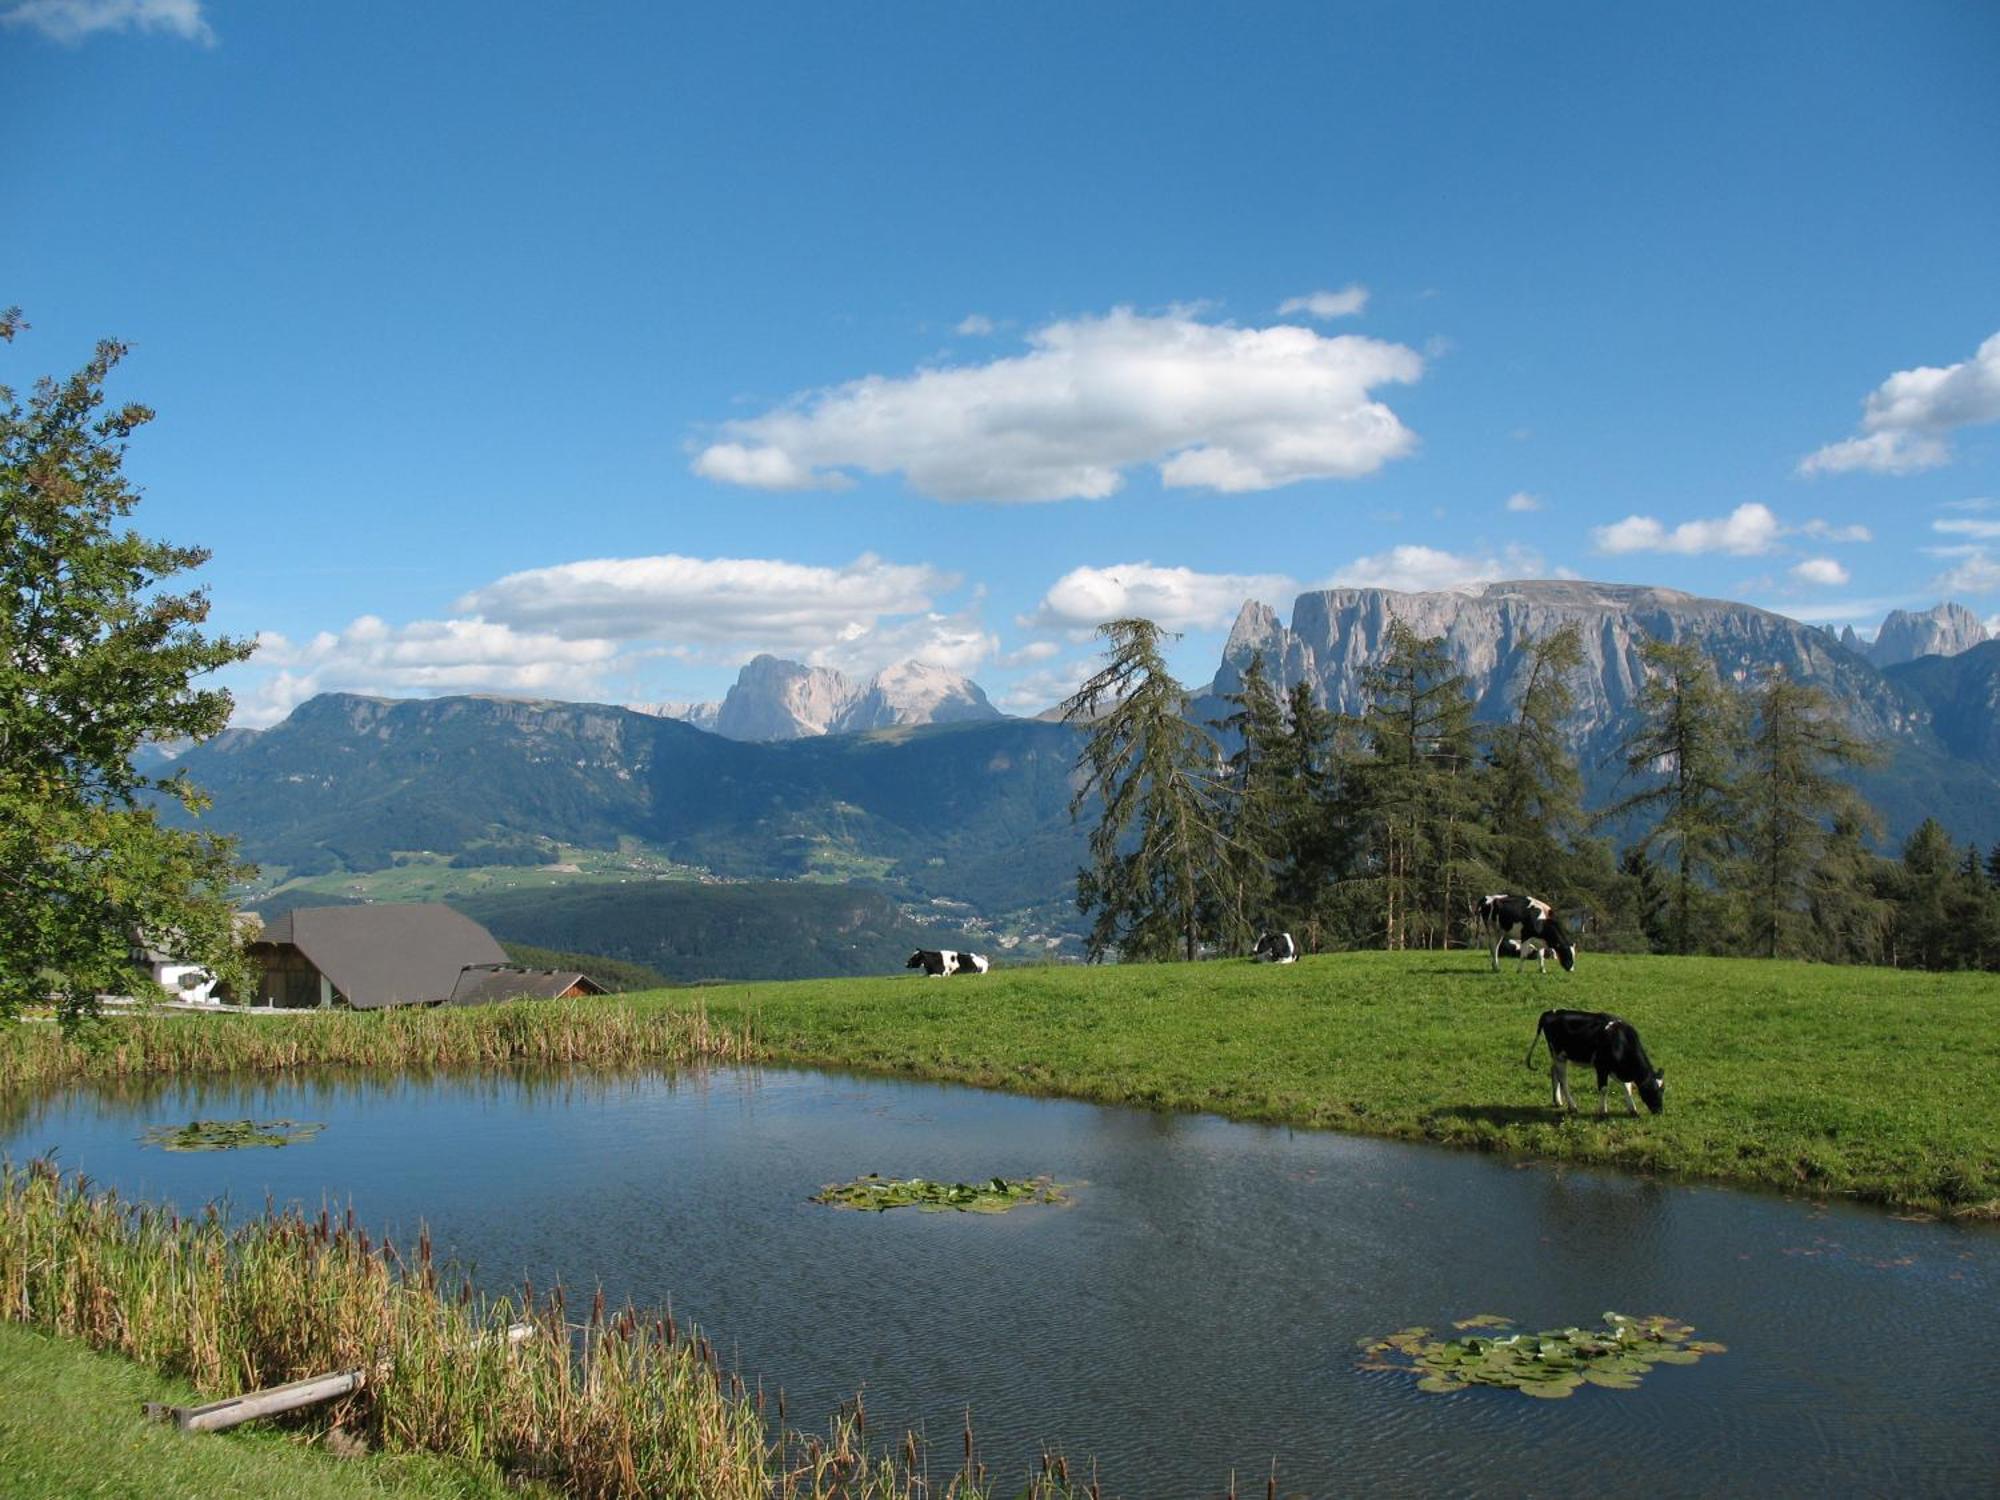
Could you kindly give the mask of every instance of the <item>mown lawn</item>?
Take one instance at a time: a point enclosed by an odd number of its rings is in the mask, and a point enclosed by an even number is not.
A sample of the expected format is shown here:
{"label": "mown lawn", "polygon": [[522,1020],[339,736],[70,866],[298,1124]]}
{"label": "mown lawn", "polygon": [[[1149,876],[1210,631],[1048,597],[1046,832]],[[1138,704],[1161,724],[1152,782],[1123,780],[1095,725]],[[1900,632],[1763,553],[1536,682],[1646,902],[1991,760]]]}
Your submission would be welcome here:
{"label": "mown lawn", "polygon": [[141,1416],[143,1401],[188,1403],[197,1399],[189,1389],[121,1358],[15,1324],[0,1324],[0,1497],[133,1497],[137,1500],[416,1500],[516,1500],[535,1492],[508,1485],[496,1471],[425,1456],[381,1454],[343,1460],[264,1423],[223,1434],[186,1434]]}
{"label": "mown lawn", "polygon": [[[720,1031],[746,1028],[753,1050],[768,1060],[833,1065],[1174,1110],[1194,1110],[1858,1198],[1974,1216],[2000,1217],[2000,975],[1945,975],[1761,961],[1584,955],[1574,975],[1489,970],[1484,953],[1332,954],[1280,968],[1241,962],[1094,968],[997,968],[984,978],[890,978],[705,988],[699,998]],[[1616,1091],[1611,1121],[1594,1118],[1594,1075],[1571,1069],[1572,1089],[1587,1115],[1563,1123],[1551,1108],[1545,1052],[1530,1072],[1522,1063],[1540,1011],[1560,1007],[1612,1011],[1634,1022],[1667,1081],[1665,1114],[1630,1120]]]}

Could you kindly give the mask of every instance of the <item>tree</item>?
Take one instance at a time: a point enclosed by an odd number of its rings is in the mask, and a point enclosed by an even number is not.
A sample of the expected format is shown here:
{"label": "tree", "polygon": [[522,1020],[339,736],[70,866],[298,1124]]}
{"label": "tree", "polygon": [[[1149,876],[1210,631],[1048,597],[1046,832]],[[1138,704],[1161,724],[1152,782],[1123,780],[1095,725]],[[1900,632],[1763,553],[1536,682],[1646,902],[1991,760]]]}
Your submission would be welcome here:
{"label": "tree", "polygon": [[1079,911],[1095,915],[1086,946],[1093,961],[1115,948],[1126,958],[1166,958],[1178,948],[1190,962],[1198,956],[1206,919],[1211,931],[1218,918],[1236,932],[1249,920],[1236,905],[1235,844],[1228,834],[1221,748],[1210,734],[1184,717],[1187,695],[1160,657],[1161,630],[1148,619],[1120,619],[1098,628],[1108,643],[1106,664],[1062,704],[1063,722],[1090,724],[1090,733],[1077,761],[1084,778],[1070,805],[1073,819],[1096,796],[1104,809],[1087,842],[1093,864],[1078,873]]}
{"label": "tree", "polygon": [[1711,662],[1695,643],[1648,640],[1640,651],[1649,676],[1636,701],[1642,721],[1622,747],[1628,775],[1662,775],[1661,783],[1633,793],[1599,815],[1606,820],[1633,812],[1657,813],[1658,819],[1638,844],[1656,862],[1662,854],[1671,860],[1672,879],[1665,928],[1672,952],[1692,953],[1701,897],[1728,857],[1733,843],[1733,768],[1740,740],[1740,707],[1734,695],[1722,686]]}
{"label": "tree", "polygon": [[1417,946],[1449,946],[1451,922],[1465,892],[1465,867],[1486,839],[1478,824],[1471,703],[1463,676],[1454,671],[1442,637],[1421,638],[1400,619],[1389,626],[1386,657],[1366,674],[1365,684],[1371,700],[1363,725],[1374,756],[1356,782],[1373,827],[1385,946],[1394,949]]}
{"label": "tree", "polygon": [[[196,688],[196,679],[250,654],[251,644],[201,633],[209,606],[203,592],[169,593],[162,583],[205,562],[206,551],[148,539],[120,526],[140,497],[122,471],[127,439],[154,414],[141,404],[107,407],[103,385],[127,350],[104,341],[83,368],[65,380],[39,379],[24,406],[11,387],[0,386],[0,1017],[53,999],[69,1028],[95,1015],[97,993],[132,988],[132,946],[140,941],[240,977],[227,887],[238,871],[230,841],[161,824],[157,801],[198,813],[206,802],[181,774],[156,778],[135,768],[135,755],[149,741],[203,739],[225,728],[232,704],[226,691]],[[22,323],[17,309],[0,314],[0,339],[11,344]]]}
{"label": "tree", "polygon": [[1286,862],[1287,808],[1293,789],[1292,747],[1284,710],[1266,674],[1262,653],[1254,653],[1242,672],[1238,692],[1223,697],[1236,710],[1213,726],[1237,737],[1238,748],[1227,760],[1230,795],[1225,811],[1234,854],[1235,910],[1244,913],[1252,926],[1270,920],[1278,869]]}
{"label": "tree", "polygon": [[1859,795],[1833,772],[1879,762],[1879,753],[1835,720],[1826,694],[1776,668],[1765,674],[1754,695],[1755,725],[1738,790],[1746,855],[1743,889],[1751,947],[1768,958],[1807,949],[1808,889],[1817,871],[1823,903],[1829,897],[1823,886],[1833,872],[1821,866],[1828,844],[1827,820],[1837,817],[1864,828],[1874,819]]}
{"label": "tree", "polygon": [[1492,729],[1488,754],[1488,827],[1492,830],[1498,871],[1506,887],[1559,900],[1570,860],[1567,851],[1582,823],[1581,779],[1562,731],[1575,702],[1570,682],[1583,663],[1580,625],[1572,621],[1527,647],[1527,673],[1512,721]]}

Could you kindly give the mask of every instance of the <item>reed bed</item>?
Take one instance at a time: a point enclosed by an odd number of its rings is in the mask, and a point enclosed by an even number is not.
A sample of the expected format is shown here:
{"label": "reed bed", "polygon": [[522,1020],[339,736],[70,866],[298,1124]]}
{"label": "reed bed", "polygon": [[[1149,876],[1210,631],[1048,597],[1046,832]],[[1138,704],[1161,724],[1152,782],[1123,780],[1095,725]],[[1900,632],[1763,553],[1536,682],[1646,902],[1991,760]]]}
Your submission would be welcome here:
{"label": "reed bed", "polygon": [[703,1008],[595,1000],[539,1001],[472,1007],[400,1007],[376,1011],[303,1012],[281,1016],[134,1014],[107,1019],[76,1042],[51,1025],[0,1026],[0,1089],[40,1088],[68,1083],[144,1076],[281,1070],[330,1065],[395,1070],[528,1064],[606,1067],[644,1062],[667,1066],[741,1062],[750,1055],[746,1035],[714,1025]]}
{"label": "reed bed", "polygon": [[[962,1462],[934,1484],[915,1438],[871,1453],[861,1403],[832,1423],[824,1439],[768,1426],[761,1391],[753,1398],[698,1331],[628,1308],[608,1313],[600,1294],[576,1323],[561,1288],[490,1300],[435,1264],[427,1236],[405,1257],[389,1244],[375,1245],[353,1219],[267,1208],[260,1218],[232,1226],[215,1207],[187,1219],[159,1206],[130,1204],[40,1162],[0,1165],[0,1313],[185,1378],[206,1395],[221,1396],[354,1367],[368,1372],[360,1390],[301,1417],[394,1450],[422,1450],[488,1463],[581,1497],[660,1496],[979,1500],[990,1492],[967,1425]],[[1095,1483],[1073,1482],[1061,1459],[1048,1459],[1024,1492],[1041,1500],[1096,1493]],[[516,1344],[505,1331],[522,1320],[534,1333]]]}

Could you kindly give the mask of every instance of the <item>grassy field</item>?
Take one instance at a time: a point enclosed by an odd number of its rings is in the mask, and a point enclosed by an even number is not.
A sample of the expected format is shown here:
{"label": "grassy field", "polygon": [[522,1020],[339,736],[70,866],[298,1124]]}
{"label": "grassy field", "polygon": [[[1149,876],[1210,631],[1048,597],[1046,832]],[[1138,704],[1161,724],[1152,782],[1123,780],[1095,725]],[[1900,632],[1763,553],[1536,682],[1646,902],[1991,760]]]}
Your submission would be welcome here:
{"label": "grassy field", "polygon": [[[106,1048],[85,1053],[41,1025],[0,1030],[0,1086],[33,1087],[73,1080],[339,1063],[388,1069],[532,1062],[592,1066],[758,1060],[840,1066],[1032,1092],[1328,1128],[1859,1199],[1971,1217],[2000,1218],[2000,978],[1738,960],[1585,955],[1574,975],[1489,967],[1480,952],[1326,955],[1281,968],[1227,960],[1196,965],[999,967],[985,977],[930,981],[917,976],[736,985],[595,1000],[466,1010],[260,1018],[159,1016],[119,1021]],[[1531,1072],[1522,1063],[1540,1010],[1562,1006],[1613,1011],[1634,1022],[1668,1081],[1664,1116],[1559,1119],[1550,1105],[1545,1055]],[[1572,1070],[1571,1085],[1588,1111],[1591,1077]]]}
{"label": "grassy field", "polygon": [[341,1459],[291,1433],[274,1432],[262,1424],[229,1434],[191,1438],[141,1415],[143,1401],[188,1404],[198,1399],[191,1387],[146,1370],[128,1360],[12,1323],[0,1322],[0,1388],[17,1396],[0,1405],[0,1497],[131,1497],[136,1500],[374,1500],[497,1500],[539,1493],[512,1485],[493,1467],[404,1453]]}
{"label": "grassy field", "polygon": [[[977,980],[904,978],[735,986],[702,993],[716,1031],[747,1034],[751,1052],[771,1060],[839,1065],[1019,1090],[1313,1126],[1854,1198],[1977,1217],[2000,1217],[2000,976],[1932,974],[1761,961],[1585,955],[1574,975],[1490,969],[1482,953],[1330,954],[1281,968],[1240,962],[1126,967],[1002,969]],[[1545,1052],[1531,1073],[1522,1063],[1540,1011],[1558,1007],[1612,1011],[1634,1022],[1667,1081],[1665,1114],[1640,1118],[1594,1118],[1594,1075],[1571,1070],[1572,1090],[1588,1113],[1564,1124],[1551,1109]]]}

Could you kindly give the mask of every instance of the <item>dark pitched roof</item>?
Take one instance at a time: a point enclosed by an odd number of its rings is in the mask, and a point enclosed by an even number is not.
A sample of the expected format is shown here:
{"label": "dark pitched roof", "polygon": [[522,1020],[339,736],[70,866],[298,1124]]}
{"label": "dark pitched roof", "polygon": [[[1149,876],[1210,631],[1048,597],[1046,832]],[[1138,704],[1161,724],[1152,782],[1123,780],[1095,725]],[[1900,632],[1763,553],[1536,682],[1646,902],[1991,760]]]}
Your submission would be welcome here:
{"label": "dark pitched roof", "polygon": [[463,971],[449,1000],[455,1005],[487,1003],[519,998],[543,999],[559,997],[580,984],[588,994],[603,994],[603,987],[579,971],[529,969],[505,965],[470,966]]}
{"label": "dark pitched roof", "polygon": [[506,965],[508,955],[485,928],[442,903],[381,903],[364,905],[293,909],[267,925],[254,943],[295,945],[357,1010],[397,1004],[441,1002],[451,998],[466,967]]}

